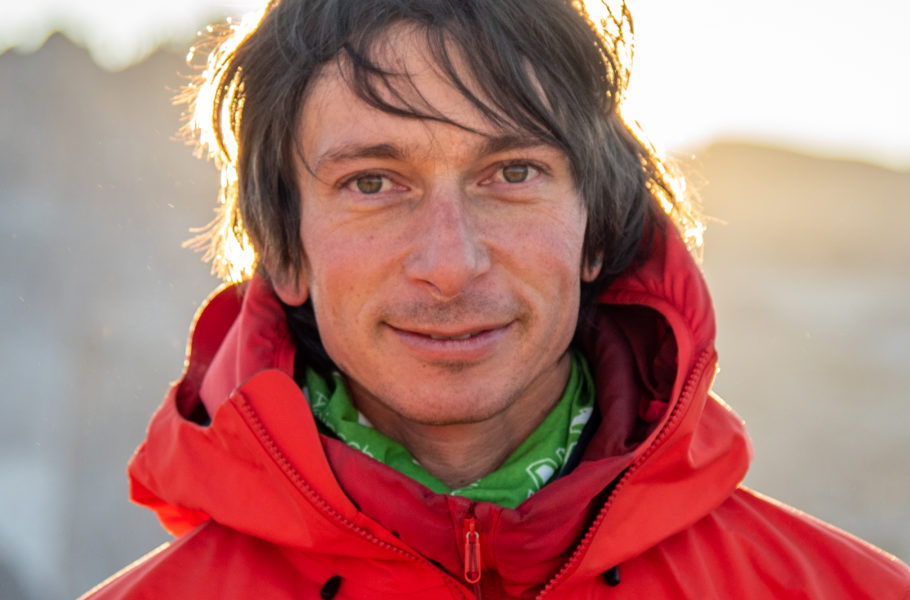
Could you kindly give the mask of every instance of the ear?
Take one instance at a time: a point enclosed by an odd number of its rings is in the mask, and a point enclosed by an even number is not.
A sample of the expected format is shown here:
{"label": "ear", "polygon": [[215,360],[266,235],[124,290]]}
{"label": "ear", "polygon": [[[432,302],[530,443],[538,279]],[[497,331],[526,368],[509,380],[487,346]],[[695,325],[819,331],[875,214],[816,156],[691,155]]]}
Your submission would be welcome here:
{"label": "ear", "polygon": [[586,284],[594,281],[601,271],[603,261],[602,259],[602,255],[599,254],[590,261],[586,260],[583,266],[581,274],[581,278]]}
{"label": "ear", "polygon": [[301,273],[296,279],[287,275],[281,278],[272,280],[272,286],[277,296],[286,304],[290,306],[299,306],[306,302],[308,298],[308,286],[306,282],[305,274]]}

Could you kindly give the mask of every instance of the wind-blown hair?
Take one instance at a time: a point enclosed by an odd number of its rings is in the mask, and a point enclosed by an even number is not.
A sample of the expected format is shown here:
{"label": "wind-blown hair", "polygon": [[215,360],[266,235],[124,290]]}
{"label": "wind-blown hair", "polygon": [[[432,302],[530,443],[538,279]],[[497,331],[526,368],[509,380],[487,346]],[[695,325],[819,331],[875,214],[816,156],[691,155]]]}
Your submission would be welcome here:
{"label": "wind-blown hair", "polygon": [[[631,18],[624,3],[596,26],[578,0],[271,0],[257,19],[213,32],[207,66],[201,78],[187,89],[184,99],[193,107],[188,125],[222,171],[219,215],[194,242],[206,248],[216,274],[235,281],[250,275],[257,262],[273,279],[296,281],[304,261],[300,232],[300,201],[293,169],[294,138],[303,101],[321,67],[336,60],[343,65],[353,92],[365,102],[381,110],[408,117],[452,122],[432,107],[414,105],[401,90],[411,82],[407,74],[388,72],[375,59],[390,28],[403,23],[425,35],[432,61],[493,125],[535,136],[567,154],[575,183],[588,210],[583,260],[603,262],[598,280],[582,286],[583,307],[632,262],[653,212],[664,208],[685,233],[700,234],[700,223],[675,187],[676,181],[653,150],[636,136],[618,111],[628,80],[632,42]],[[467,69],[456,69],[456,53]]]}

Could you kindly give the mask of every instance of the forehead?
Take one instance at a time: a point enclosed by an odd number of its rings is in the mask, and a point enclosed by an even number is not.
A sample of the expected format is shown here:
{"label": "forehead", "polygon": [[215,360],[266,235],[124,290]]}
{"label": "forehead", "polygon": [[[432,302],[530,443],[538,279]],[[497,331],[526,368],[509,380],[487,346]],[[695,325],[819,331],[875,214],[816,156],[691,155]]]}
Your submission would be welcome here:
{"label": "forehead", "polygon": [[[413,130],[444,123],[488,139],[517,138],[536,139],[538,144],[546,142],[538,131],[533,133],[514,124],[515,119],[497,108],[478,83],[456,43],[444,42],[444,48],[430,47],[425,30],[413,26],[395,25],[379,37],[367,58],[382,70],[382,74],[372,74],[367,70],[355,69],[350,58],[342,54],[338,60],[325,64],[310,83],[299,117],[298,135],[305,143],[305,155],[311,159],[326,144],[336,144],[348,139],[411,137]],[[529,80],[536,86],[536,79],[528,69]],[[440,49],[445,50],[446,56],[439,58]],[[375,101],[367,101],[375,95]]]}

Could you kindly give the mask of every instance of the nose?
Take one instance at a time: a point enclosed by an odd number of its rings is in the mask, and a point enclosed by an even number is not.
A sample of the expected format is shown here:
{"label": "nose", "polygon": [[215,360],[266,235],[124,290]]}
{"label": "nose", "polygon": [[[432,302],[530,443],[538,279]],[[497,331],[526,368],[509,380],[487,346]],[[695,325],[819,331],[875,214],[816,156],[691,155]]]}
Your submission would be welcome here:
{"label": "nose", "polygon": [[434,295],[444,299],[456,297],[476,278],[486,272],[490,266],[489,250],[483,240],[476,214],[472,214],[471,205],[472,199],[454,186],[452,188],[435,190],[418,209],[420,216],[415,223],[412,250],[407,259],[405,268],[408,278],[429,288]]}

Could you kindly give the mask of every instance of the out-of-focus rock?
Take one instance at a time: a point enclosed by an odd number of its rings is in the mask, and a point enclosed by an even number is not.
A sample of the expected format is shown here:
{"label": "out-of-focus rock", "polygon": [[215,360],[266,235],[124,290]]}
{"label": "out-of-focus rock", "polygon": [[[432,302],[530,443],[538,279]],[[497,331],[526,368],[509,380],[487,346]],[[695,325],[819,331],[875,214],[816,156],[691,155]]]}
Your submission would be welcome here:
{"label": "out-of-focus rock", "polygon": [[160,52],[134,68],[113,74],[97,68],[84,52],[58,34],[32,55],[0,54],[0,136],[4,141],[0,150],[0,311],[3,335],[0,364],[4,384],[0,444],[0,546],[35,598],[73,597],[167,538],[152,515],[127,503],[125,463],[143,435],[146,422],[169,384],[182,369],[186,329],[198,304],[216,283],[194,253],[180,248],[191,227],[206,224],[213,214],[217,177],[213,167],[193,158],[189,147],[175,140],[180,114],[170,101],[189,71],[179,54]]}

